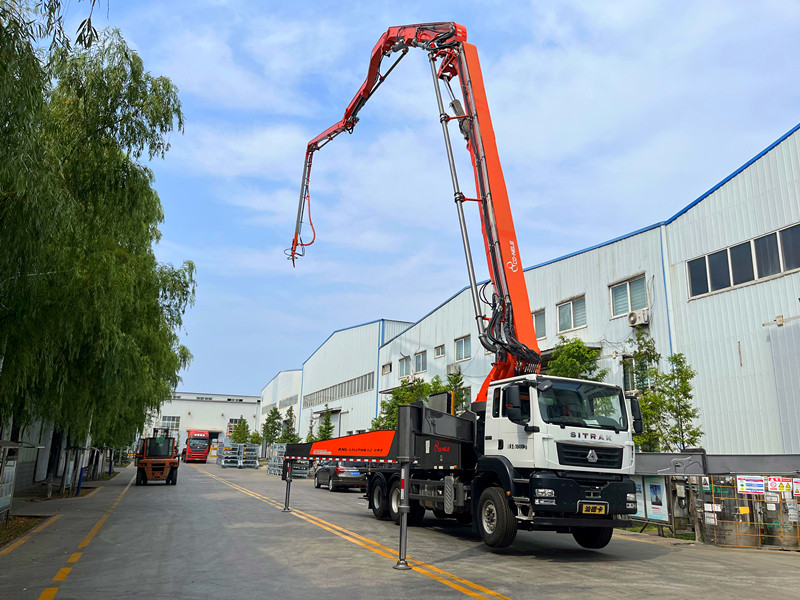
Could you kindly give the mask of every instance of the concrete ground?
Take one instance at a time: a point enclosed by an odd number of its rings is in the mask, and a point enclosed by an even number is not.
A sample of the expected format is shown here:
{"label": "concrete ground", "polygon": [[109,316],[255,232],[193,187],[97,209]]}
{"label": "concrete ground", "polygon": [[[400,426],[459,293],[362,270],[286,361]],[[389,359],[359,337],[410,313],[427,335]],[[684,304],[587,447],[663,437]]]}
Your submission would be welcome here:
{"label": "concrete ground", "polygon": [[157,483],[142,487],[131,486],[135,470],[128,468],[89,497],[41,502],[15,502],[15,514],[60,514],[11,550],[0,548],[0,599],[35,598],[180,598],[201,599],[276,598],[376,599],[441,598],[677,598],[703,594],[796,599],[800,596],[800,553],[753,550],[730,550],[624,532],[617,534],[607,548],[597,551],[581,549],[568,535],[521,531],[512,547],[494,553],[472,536],[470,527],[427,515],[422,526],[409,529],[408,556],[412,571],[396,571],[399,528],[389,521],[375,521],[358,491],[329,493],[325,488],[314,489],[311,480],[295,480],[291,489],[291,512],[283,512],[285,484],[264,470],[223,469],[214,464],[181,466],[176,487]]}

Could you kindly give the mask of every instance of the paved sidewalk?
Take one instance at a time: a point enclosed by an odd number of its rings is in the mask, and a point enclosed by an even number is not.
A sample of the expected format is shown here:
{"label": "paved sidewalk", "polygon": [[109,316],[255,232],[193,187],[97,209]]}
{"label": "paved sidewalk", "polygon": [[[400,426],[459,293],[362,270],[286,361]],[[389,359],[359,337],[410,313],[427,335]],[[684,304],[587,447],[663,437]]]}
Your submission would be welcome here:
{"label": "paved sidewalk", "polygon": [[[54,517],[48,522],[30,531],[22,543],[12,542],[0,550],[0,598],[17,598],[30,597],[30,588],[40,589],[51,582],[41,580],[44,565],[44,572],[54,574],[62,568],[81,542],[109,510],[134,477],[135,469],[131,466],[120,470],[117,476],[107,481],[90,482],[89,486],[98,488],[90,496],[34,501],[24,497],[15,498],[12,508],[12,516],[39,516]],[[20,587],[19,583],[11,584],[15,582],[25,581],[28,585]]]}

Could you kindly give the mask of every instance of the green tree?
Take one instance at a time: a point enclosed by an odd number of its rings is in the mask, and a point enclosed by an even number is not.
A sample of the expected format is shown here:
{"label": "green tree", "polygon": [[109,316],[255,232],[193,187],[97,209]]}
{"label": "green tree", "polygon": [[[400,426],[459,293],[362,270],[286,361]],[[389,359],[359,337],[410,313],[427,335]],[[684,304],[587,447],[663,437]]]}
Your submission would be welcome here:
{"label": "green tree", "polygon": [[454,398],[454,413],[458,414],[469,408],[467,395],[463,377],[459,368],[453,373],[447,374],[447,390],[453,392]]}
{"label": "green tree", "polygon": [[273,406],[269,412],[262,426],[262,437],[268,446],[274,444],[277,440],[281,432],[281,416],[277,407]]}
{"label": "green tree", "polygon": [[309,415],[309,426],[307,434],[305,441],[307,443],[313,443],[316,439],[314,432],[314,426],[313,415]]}
{"label": "green tree", "polygon": [[430,395],[448,391],[448,387],[444,385],[440,377],[436,375],[430,383],[420,378],[412,378],[403,381],[399,387],[393,389],[389,398],[381,401],[381,410],[379,415],[371,421],[371,430],[393,430],[397,428],[398,412],[399,406],[413,403],[421,400],[426,402]]}
{"label": "green tree", "polygon": [[295,417],[293,407],[290,406],[285,416],[283,424],[283,429],[277,441],[279,443],[296,443],[300,442],[300,437],[295,428]]}
{"label": "green tree", "polygon": [[248,443],[260,445],[262,443],[262,439],[263,439],[261,435],[257,430],[253,430],[250,434],[248,439]]}
{"label": "green tree", "polygon": [[333,437],[334,427],[332,420],[332,415],[327,404],[325,404],[325,410],[320,419],[317,437],[318,440],[328,440]]}
{"label": "green tree", "polygon": [[247,443],[250,436],[249,424],[246,419],[240,418],[234,427],[231,436],[231,440],[235,443],[240,444]]}
{"label": "green tree", "polygon": [[597,362],[600,350],[594,350],[586,346],[584,342],[578,338],[568,339],[563,336],[559,336],[559,341],[554,348],[552,358],[547,366],[547,374],[555,376],[596,381],[603,381],[608,374],[608,369],[600,369]]}
{"label": "green tree", "polygon": [[[178,373],[192,357],[177,337],[185,309],[194,299],[194,266],[188,262],[179,268],[157,262],[153,250],[163,213],[150,170],[138,159],[162,157],[168,148],[168,135],[176,126],[181,131],[183,119],[176,88],[165,78],[151,76],[117,32],[105,33],[90,50],[68,51],[66,45],[56,47],[43,63],[34,49],[36,14],[25,13],[23,4],[0,5],[0,132],[0,248],[0,378],[0,418],[22,426],[36,419],[46,420],[78,439],[91,431],[95,445],[125,446],[178,384]],[[34,6],[57,6],[58,2],[39,2]]]}
{"label": "green tree", "polygon": [[694,421],[699,418],[699,410],[693,405],[692,380],[697,373],[690,367],[683,353],[672,354],[668,359],[669,371],[661,372],[659,365],[662,357],[656,350],[654,342],[650,336],[641,331],[637,333],[634,357],[639,400],[642,411],[644,430],[642,434],[633,438],[643,451],[654,451],[669,452],[699,445],[703,435],[701,428]]}

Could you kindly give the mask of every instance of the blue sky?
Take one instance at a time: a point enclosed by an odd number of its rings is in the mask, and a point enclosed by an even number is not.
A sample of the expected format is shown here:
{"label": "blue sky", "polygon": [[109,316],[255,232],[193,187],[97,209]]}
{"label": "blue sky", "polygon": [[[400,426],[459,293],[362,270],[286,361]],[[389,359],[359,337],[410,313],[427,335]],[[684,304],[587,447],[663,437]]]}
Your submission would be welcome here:
{"label": "blue sky", "polygon": [[[187,314],[182,339],[195,356],[179,391],[255,394],[281,370],[297,369],[333,331],[381,318],[415,321],[468,283],[429,67],[424,52],[412,51],[367,105],[353,136],[343,135],[316,155],[310,193],[317,240],[294,270],[283,254],[292,238],[306,142],[337,121],[363,81],[371,49],[388,26],[435,21],[460,21],[478,50],[525,267],[625,234],[671,216],[800,122],[800,79],[798,75],[800,4],[791,2],[589,2],[303,2],[149,1],[100,0],[95,19],[97,27],[118,27],[152,73],[169,77],[178,86],[186,118],[185,134],[173,134],[167,159],[151,164],[166,216],[157,253],[161,261],[179,264],[187,258],[197,263],[197,303]],[[472,180],[466,152],[459,152],[460,180],[468,193]],[[85,15],[87,2],[70,3],[68,15],[72,30]],[[473,248],[481,247],[476,215],[470,214]],[[479,277],[487,277],[484,260],[476,255]]]}

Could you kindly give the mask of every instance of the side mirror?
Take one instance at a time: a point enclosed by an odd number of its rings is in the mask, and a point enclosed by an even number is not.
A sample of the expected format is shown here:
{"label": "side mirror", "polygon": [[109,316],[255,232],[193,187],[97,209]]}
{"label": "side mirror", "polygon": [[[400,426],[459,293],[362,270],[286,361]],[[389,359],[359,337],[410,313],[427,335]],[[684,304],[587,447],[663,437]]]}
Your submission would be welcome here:
{"label": "side mirror", "polygon": [[641,409],[638,399],[631,399],[630,402],[631,406],[631,410],[633,417],[633,428],[634,434],[639,435],[643,433],[643,423]]}
{"label": "side mirror", "polygon": [[505,412],[508,419],[514,423],[520,424],[524,424],[522,418],[522,408],[520,394],[520,388],[515,385],[510,385],[503,390],[503,400],[505,404]]}

